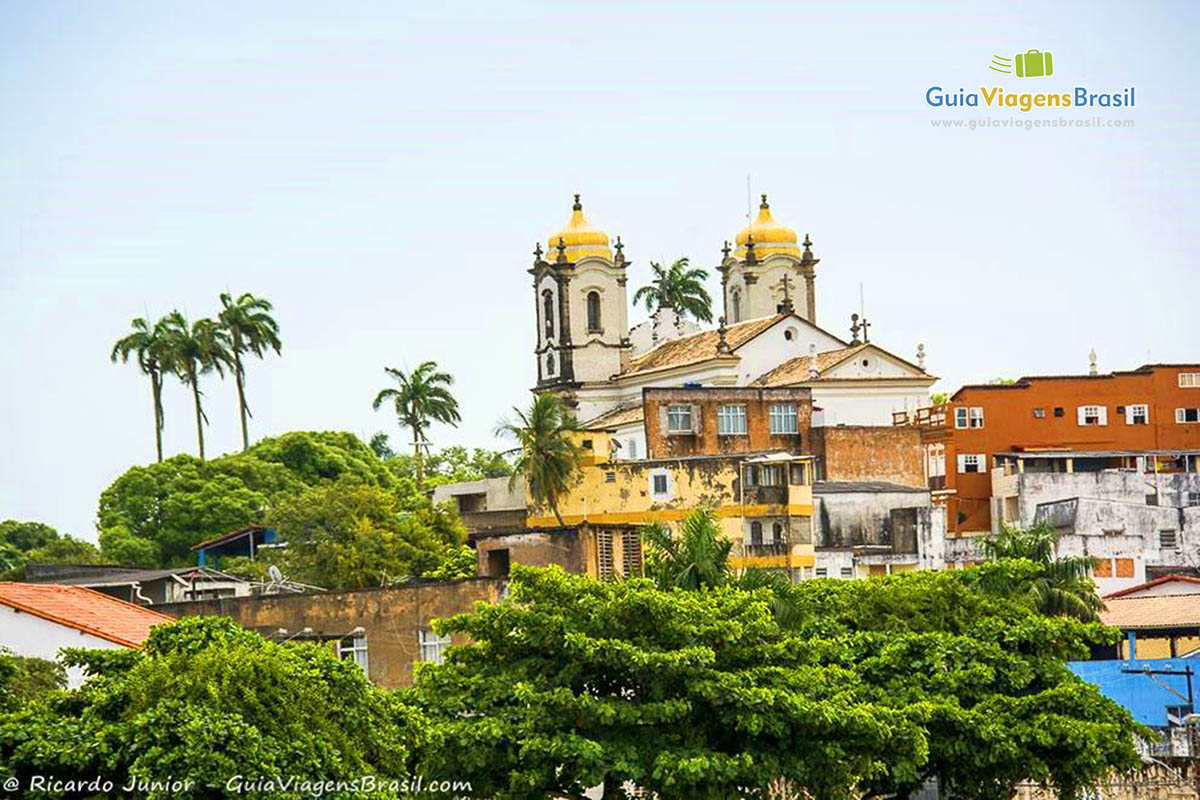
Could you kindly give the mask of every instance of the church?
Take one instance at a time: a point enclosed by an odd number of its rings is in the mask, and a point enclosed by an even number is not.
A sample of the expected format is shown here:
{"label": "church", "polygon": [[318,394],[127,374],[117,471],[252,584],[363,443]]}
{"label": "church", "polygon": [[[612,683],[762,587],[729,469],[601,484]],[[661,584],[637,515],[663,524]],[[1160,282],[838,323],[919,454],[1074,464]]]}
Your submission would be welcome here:
{"label": "church", "polygon": [[647,321],[630,329],[625,244],[589,223],[577,194],[567,225],[535,248],[532,274],[537,322],[537,392],[554,391],[564,398],[587,429],[608,431],[619,449],[617,458],[636,459],[647,454],[642,406],[643,389],[654,387],[798,387],[812,390],[813,426],[892,426],[893,412],[911,411],[929,405],[929,388],[938,378],[925,370],[924,346],[917,346],[914,364],[871,341],[868,321],[853,314],[849,341],[818,325],[817,265],[808,234],[801,243],[795,230],[776,221],[764,194],[755,220],[725,243],[718,269],[721,285],[718,327],[705,330],[678,316],[673,308],[661,308]]}

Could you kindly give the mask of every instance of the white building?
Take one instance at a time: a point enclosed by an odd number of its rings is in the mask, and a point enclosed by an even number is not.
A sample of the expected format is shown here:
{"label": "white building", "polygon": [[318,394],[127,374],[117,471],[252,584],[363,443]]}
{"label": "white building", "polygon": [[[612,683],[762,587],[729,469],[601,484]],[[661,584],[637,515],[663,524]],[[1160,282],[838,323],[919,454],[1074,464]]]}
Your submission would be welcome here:
{"label": "white building", "polygon": [[649,386],[796,386],[812,388],[817,425],[891,425],[893,411],[911,411],[928,404],[929,387],[938,379],[925,371],[921,347],[915,364],[869,341],[870,323],[853,315],[849,342],[817,325],[816,264],[807,235],[801,245],[795,231],[775,221],[764,195],[757,220],[736,235],[737,250],[726,244],[721,263],[721,312],[718,327],[702,331],[667,307],[631,331],[628,325],[627,262],[620,238],[612,248],[607,235],[587,222],[577,195],[567,227],[549,237],[547,251],[537,248],[532,269],[537,325],[537,391],[556,391],[575,407],[577,416],[589,426],[612,430],[625,458],[639,458],[646,452],[640,409],[642,389]]}
{"label": "white building", "polygon": [[[63,648],[119,649],[141,647],[154,625],[174,622],[173,618],[83,587],[42,584],[0,582],[0,645],[17,655],[55,661]],[[73,667],[68,669],[68,687],[75,688],[83,682],[83,670]]]}

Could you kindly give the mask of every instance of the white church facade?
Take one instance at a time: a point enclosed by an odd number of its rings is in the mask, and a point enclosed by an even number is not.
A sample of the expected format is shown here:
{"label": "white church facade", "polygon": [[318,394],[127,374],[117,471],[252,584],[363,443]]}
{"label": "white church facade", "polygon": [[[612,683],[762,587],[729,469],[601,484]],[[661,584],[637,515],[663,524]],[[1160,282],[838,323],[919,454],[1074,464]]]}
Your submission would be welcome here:
{"label": "white church facade", "polygon": [[764,194],[757,219],[735,236],[736,248],[726,243],[718,270],[722,282],[719,326],[702,330],[667,307],[631,330],[628,324],[627,262],[619,236],[612,246],[607,235],[587,222],[577,195],[567,227],[549,237],[545,251],[538,245],[531,270],[537,317],[537,391],[554,391],[564,397],[587,428],[608,430],[620,446],[623,459],[646,454],[641,407],[642,389],[649,387],[744,386],[809,387],[813,393],[814,425],[891,426],[893,413],[929,405],[929,388],[938,378],[926,371],[921,346],[915,364],[870,341],[866,321],[855,318],[849,342],[817,325],[816,260],[808,235],[801,244],[794,230],[775,221]]}

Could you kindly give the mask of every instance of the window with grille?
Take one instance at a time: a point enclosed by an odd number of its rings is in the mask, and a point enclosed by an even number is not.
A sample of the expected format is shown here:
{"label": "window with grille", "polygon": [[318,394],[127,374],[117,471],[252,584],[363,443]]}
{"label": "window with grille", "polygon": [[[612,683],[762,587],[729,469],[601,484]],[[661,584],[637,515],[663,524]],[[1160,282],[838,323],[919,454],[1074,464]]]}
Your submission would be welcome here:
{"label": "window with grille", "polygon": [[853,567],[842,567],[840,573],[842,578],[845,579],[853,578]]}
{"label": "window with grille", "polygon": [[1105,424],[1106,408],[1099,406],[1090,405],[1079,407],[1078,412],[1079,417],[1078,421],[1080,426],[1099,426]]}
{"label": "window with grille", "polygon": [[613,541],[611,531],[602,530],[595,533],[597,549],[597,577],[601,580],[610,580],[614,577],[613,560]]}
{"label": "window with grille", "polygon": [[789,404],[772,404],[769,409],[770,434],[794,434],[798,432],[797,414],[795,405]]}
{"label": "window with grille", "polygon": [[1148,424],[1148,405],[1144,404],[1131,405],[1126,407],[1125,412],[1126,420],[1127,424],[1136,425],[1144,425]]}
{"label": "window with grille", "polygon": [[815,570],[815,575],[819,578],[823,577],[827,577],[828,571],[826,567],[817,567]]}
{"label": "window with grille", "polygon": [[692,407],[689,405],[670,405],[667,411],[667,427],[669,433],[689,433],[693,431],[693,426]]}
{"label": "window with grille", "polygon": [[718,407],[718,435],[743,435],[747,433],[746,407],[742,405],[727,405]]}
{"label": "window with grille", "polygon": [[623,531],[622,537],[623,574],[627,577],[641,576],[643,572],[643,554],[640,534],[637,530]]}
{"label": "window with grille", "polygon": [[1171,528],[1166,530],[1160,530],[1159,539],[1160,549],[1169,550],[1173,550],[1177,548],[1177,532]]}
{"label": "window with grille", "polygon": [[337,652],[340,659],[352,661],[362,668],[365,675],[368,671],[368,651],[367,638],[365,634],[353,634],[338,641]]}
{"label": "window with grille", "polygon": [[440,636],[431,629],[422,629],[418,631],[419,657],[420,661],[438,664],[442,664],[444,660],[444,653],[446,648],[451,642],[450,636]]}

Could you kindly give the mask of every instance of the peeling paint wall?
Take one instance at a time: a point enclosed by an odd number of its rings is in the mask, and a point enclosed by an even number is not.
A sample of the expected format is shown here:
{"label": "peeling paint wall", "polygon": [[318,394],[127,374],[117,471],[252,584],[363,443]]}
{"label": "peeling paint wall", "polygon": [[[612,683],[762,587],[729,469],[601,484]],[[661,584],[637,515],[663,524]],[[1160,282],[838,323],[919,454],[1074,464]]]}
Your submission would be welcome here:
{"label": "peeling paint wall", "polygon": [[812,433],[813,453],[821,459],[824,480],[853,481],[877,480],[921,487],[926,485],[920,432],[916,427],[851,426],[815,427]]}
{"label": "peeling paint wall", "polygon": [[430,627],[431,620],[471,611],[477,602],[497,603],[501,598],[503,581],[476,578],[449,582],[415,584],[406,586],[296,595],[281,595],[182,603],[157,606],[156,610],[175,617],[200,616],[228,616],[245,628],[273,636],[281,627],[293,634],[310,626],[317,637],[342,637],[360,625],[366,632],[370,681],[386,688],[409,686],[413,680],[413,666],[419,659],[419,631]]}

